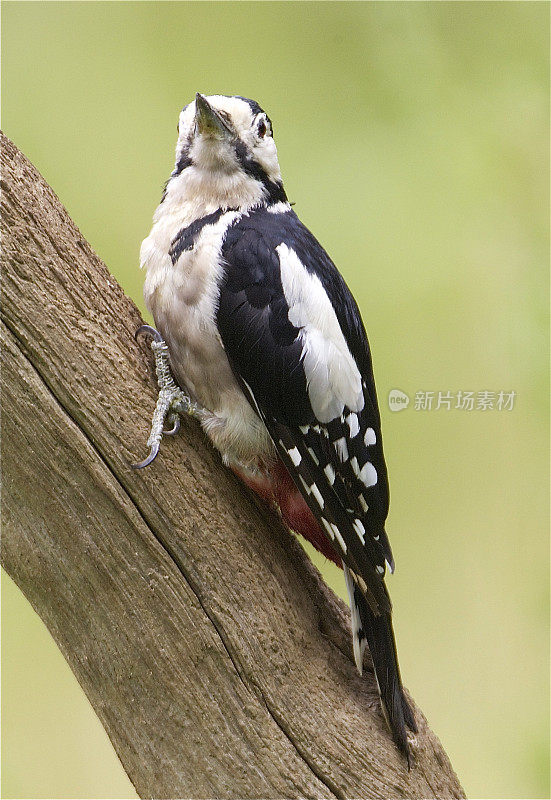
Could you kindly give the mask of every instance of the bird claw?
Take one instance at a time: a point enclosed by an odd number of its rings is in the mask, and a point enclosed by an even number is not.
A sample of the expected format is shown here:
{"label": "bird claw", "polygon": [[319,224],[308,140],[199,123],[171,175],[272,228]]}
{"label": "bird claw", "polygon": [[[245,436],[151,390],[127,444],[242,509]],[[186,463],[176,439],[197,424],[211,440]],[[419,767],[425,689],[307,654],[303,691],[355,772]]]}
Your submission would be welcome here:
{"label": "bird claw", "polygon": [[151,445],[151,446],[149,455],[142,461],[137,463],[132,463],[131,465],[133,469],[142,469],[146,467],[151,464],[158,454],[160,448],[160,444],[158,441]]}
{"label": "bird claw", "polygon": [[[148,335],[152,337],[151,347],[154,354],[159,393],[152,421],[151,429],[147,444],[150,449],[149,455],[142,461],[131,465],[135,469],[142,469],[151,464],[158,454],[160,449],[160,444],[163,434],[173,436],[180,430],[180,415],[184,414],[201,418],[202,409],[195,403],[177,386],[171,373],[168,348],[160,333],[150,325],[143,325],[136,331],[135,338],[142,334]],[[164,429],[165,418],[171,426],[168,430]]]}
{"label": "bird claw", "polygon": [[176,412],[170,412],[167,416],[167,421],[172,424],[172,428],[163,430],[163,435],[169,436],[173,436],[177,434],[180,428],[180,418]]}
{"label": "bird claw", "polygon": [[135,331],[134,338],[137,340],[140,335],[144,335],[149,334],[157,343],[163,343],[164,341],[160,333],[156,329],[149,325],[143,324]]}

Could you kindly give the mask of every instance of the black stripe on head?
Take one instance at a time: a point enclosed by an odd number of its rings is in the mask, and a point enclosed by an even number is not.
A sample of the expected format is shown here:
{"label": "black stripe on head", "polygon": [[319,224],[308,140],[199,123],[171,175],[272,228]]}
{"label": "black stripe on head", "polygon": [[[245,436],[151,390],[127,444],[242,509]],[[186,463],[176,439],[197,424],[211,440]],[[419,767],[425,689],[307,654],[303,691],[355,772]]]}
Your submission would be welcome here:
{"label": "black stripe on head", "polygon": [[[275,182],[269,179],[269,178],[259,163],[254,160],[243,143],[239,142],[236,146],[236,155],[241,166],[244,171],[262,183],[267,192],[269,201],[273,203],[282,202],[287,202],[287,197],[281,182]],[[271,121],[266,113],[257,102],[248,98],[238,95],[234,95],[234,99],[239,99],[248,104],[254,117],[261,113],[265,115],[270,125],[273,136],[273,126]]]}
{"label": "black stripe on head", "polygon": [[238,95],[234,95],[233,98],[239,99],[248,104],[250,108],[253,115],[254,116],[260,113],[264,113],[270,125],[273,136],[273,125],[271,120],[266,112],[261,107],[256,101]]}
{"label": "black stripe on head", "polygon": [[249,105],[254,116],[255,116],[259,113],[266,113],[260,106],[256,101],[238,95],[234,95],[233,98],[242,100]]}
{"label": "black stripe on head", "polygon": [[244,172],[263,184],[267,194],[267,198],[270,203],[287,202],[287,197],[285,191],[281,182],[272,181],[268,176],[260,164],[252,158],[247,147],[242,141],[238,141],[235,146],[235,152],[239,163]]}

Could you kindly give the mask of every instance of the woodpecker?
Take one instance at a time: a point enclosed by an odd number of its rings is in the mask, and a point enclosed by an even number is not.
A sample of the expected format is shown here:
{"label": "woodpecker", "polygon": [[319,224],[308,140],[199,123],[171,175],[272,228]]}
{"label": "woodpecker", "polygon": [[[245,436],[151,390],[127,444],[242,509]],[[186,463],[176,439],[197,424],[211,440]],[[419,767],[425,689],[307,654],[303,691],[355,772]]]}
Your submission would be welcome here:
{"label": "woodpecker", "polygon": [[287,526],[310,541],[324,555],[343,568],[350,601],[354,661],[361,675],[366,644],[370,651],[384,715],[396,744],[411,763],[407,728],[416,733],[416,723],[402,686],[391,619],[391,604],[384,580],[387,566],[393,572],[394,562],[385,527],[389,504],[389,492],[370,349],[359,310],[345,282],[326,252],[293,211],[284,190],[270,118],[256,102],[240,96],[198,95],[179,114],[176,161],[140,253],[141,266],[145,269],[144,298],[157,326],[139,329],[152,334],[160,392],[149,442],[150,456],[136,467],[147,466],[157,454],[166,417],[176,432],[180,414],[194,414],[223,459],[256,494],[278,507]]}

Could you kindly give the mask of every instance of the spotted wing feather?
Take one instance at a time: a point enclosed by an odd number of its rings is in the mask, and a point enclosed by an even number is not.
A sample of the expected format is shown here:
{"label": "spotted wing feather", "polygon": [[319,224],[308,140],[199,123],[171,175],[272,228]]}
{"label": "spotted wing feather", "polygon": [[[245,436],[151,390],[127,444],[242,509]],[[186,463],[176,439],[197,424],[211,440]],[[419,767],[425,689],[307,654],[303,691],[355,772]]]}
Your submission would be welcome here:
{"label": "spotted wing feather", "polygon": [[[277,214],[260,208],[234,223],[228,230],[222,250],[224,277],[220,286],[217,323],[224,348],[241,387],[266,426],[282,460],[329,541],[342,558],[351,602],[355,657],[359,670],[366,640],[369,646],[385,712],[398,746],[408,755],[405,726],[415,729],[412,713],[402,690],[391,623],[391,604],[384,584],[385,564],[393,568],[392,554],[384,528],[389,502],[388,484],[382,445],[379,414],[368,345],[360,314],[345,283],[323,249],[292,212]],[[309,300],[309,292],[320,294],[320,290],[335,319],[327,322],[328,306],[321,301],[318,310]]]}
{"label": "spotted wing feather", "polygon": [[[280,454],[308,504],[326,532],[326,522],[336,527],[346,547],[339,546],[339,553],[373,596],[386,608],[389,600],[380,588],[386,564],[394,565],[384,527],[388,506],[388,485],[381,438],[380,421],[372,376],[368,343],[358,310],[343,280],[325,252],[293,213],[274,214],[263,208],[240,218],[228,231],[222,250],[225,272],[220,291],[217,323],[228,358],[251,401],[264,420]],[[362,410],[354,411],[341,403],[338,415],[322,423],[313,410],[299,309],[292,315],[282,282],[283,265],[281,255],[282,244],[313,272],[326,293],[334,297],[338,324],[349,353],[361,369]],[[287,452],[295,449],[301,460],[294,464]],[[316,365],[326,357],[326,351],[322,350],[316,356]],[[318,491],[323,498],[323,508],[315,501]],[[316,488],[308,494],[303,483]]]}

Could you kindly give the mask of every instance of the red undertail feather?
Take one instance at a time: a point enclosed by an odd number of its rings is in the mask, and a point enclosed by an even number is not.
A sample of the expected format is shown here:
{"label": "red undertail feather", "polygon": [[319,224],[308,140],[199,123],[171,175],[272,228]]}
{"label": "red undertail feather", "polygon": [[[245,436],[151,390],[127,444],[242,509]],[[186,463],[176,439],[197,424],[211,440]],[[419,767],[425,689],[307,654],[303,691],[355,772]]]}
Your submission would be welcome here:
{"label": "red undertail feather", "polygon": [[320,526],[290,476],[282,461],[278,459],[267,471],[253,475],[233,468],[239,478],[263,500],[277,506],[285,523],[289,528],[302,536],[327,558],[334,562],[337,566],[342,567],[341,560],[329,543]]}

